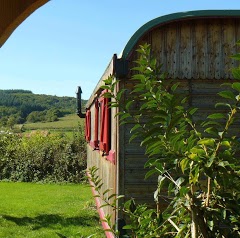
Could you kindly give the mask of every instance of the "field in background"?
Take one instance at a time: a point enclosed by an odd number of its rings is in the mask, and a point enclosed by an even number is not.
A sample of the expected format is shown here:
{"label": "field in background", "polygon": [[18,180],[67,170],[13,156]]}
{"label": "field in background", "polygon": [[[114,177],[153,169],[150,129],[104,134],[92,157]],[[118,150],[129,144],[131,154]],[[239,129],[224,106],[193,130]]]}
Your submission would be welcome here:
{"label": "field in background", "polygon": [[84,120],[79,118],[76,114],[69,114],[71,115],[67,115],[61,118],[59,118],[59,121],[51,122],[45,122],[31,123],[27,123],[22,126],[22,130],[26,131],[39,130],[47,130],[53,132],[66,133],[64,134],[70,135],[75,131],[79,124],[79,122],[82,126],[84,124]]}
{"label": "field in background", "polygon": [[79,238],[90,236],[91,234],[95,234],[93,237],[99,238],[104,237],[103,231],[99,224],[99,219],[97,215],[96,210],[93,206],[93,198],[91,194],[91,189],[86,185],[81,185],[65,184],[61,185],[57,184],[44,184],[22,183],[0,182],[0,199],[1,203],[0,210],[0,237],[9,238],[57,238],[61,237],[72,238],[78,237]]}

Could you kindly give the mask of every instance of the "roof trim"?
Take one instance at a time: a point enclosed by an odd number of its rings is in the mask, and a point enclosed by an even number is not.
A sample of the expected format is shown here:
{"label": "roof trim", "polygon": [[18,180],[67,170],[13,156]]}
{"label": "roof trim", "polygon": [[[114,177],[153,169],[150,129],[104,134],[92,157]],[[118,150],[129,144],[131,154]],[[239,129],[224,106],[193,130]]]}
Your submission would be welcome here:
{"label": "roof trim", "polygon": [[8,25],[8,26],[0,37],[0,49],[3,45],[14,31],[20,24],[36,10],[51,0],[37,0],[24,10],[21,14],[16,17],[12,23]]}
{"label": "roof trim", "polygon": [[176,13],[171,14],[162,16],[154,19],[148,22],[141,27],[135,32],[126,45],[122,53],[121,58],[127,59],[130,53],[137,42],[140,38],[142,36],[148,31],[160,24],[165,24],[170,22],[173,21],[190,18],[205,17],[232,17],[236,16],[240,17],[240,10],[203,10],[199,11],[192,11]]}

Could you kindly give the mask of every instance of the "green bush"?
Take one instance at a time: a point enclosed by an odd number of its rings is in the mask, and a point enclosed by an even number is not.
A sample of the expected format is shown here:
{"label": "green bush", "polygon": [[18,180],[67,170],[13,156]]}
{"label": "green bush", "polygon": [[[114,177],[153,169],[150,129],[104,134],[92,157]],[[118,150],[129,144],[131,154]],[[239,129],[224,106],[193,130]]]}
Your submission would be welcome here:
{"label": "green bush", "polygon": [[[166,78],[166,74],[161,72],[161,68],[151,52],[151,46],[146,44],[138,49],[140,57],[136,62],[135,73],[132,77],[134,81],[134,88],[128,96],[128,100],[122,103],[121,96],[125,94],[124,89],[115,94],[114,88],[117,82],[113,77],[106,79],[103,88],[109,91],[103,95],[111,98],[111,107],[120,107],[118,115],[121,123],[131,122],[135,124],[131,131],[130,143],[136,136],[141,142],[149,159],[145,164],[145,168],[150,170],[145,174],[145,180],[154,174],[158,176],[156,190],[153,195],[156,204],[155,208],[150,209],[145,205],[134,204],[134,200],[127,201],[122,210],[130,220],[123,229],[129,230],[131,237],[143,237],[154,238],[158,237],[193,238],[205,238],[214,237],[219,238],[240,237],[240,188],[239,135],[238,131],[231,127],[234,121],[238,121],[240,113],[240,67],[231,69],[235,80],[224,84],[224,91],[217,93],[221,98],[221,103],[216,103],[216,111],[211,114],[201,123],[193,119],[198,108],[190,108],[186,106],[187,95],[180,96],[177,89],[179,82],[170,81]],[[99,195],[108,206],[116,206],[109,203],[104,197],[107,191]],[[101,185],[101,181],[96,178],[94,182],[96,191]],[[131,110],[136,101],[141,107],[137,110]],[[240,62],[240,53],[232,57]],[[93,178],[94,167],[89,175]],[[111,232],[118,234],[113,227]]]}
{"label": "green bush", "polygon": [[86,154],[85,143],[83,133],[83,129],[79,126],[78,130],[75,134],[72,140],[64,136],[38,131],[24,136],[13,134],[6,132],[0,134],[0,179],[5,180],[29,182],[36,182],[40,181],[47,182],[69,182],[76,183],[81,182],[84,178],[84,171],[86,167]]}

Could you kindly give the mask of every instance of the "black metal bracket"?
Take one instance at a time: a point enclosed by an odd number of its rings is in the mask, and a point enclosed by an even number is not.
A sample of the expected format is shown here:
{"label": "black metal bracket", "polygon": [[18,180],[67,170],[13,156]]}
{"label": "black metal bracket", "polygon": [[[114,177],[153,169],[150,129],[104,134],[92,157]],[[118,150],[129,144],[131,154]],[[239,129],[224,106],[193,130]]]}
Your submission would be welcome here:
{"label": "black metal bracket", "polygon": [[118,59],[116,54],[115,53],[113,57],[114,59],[114,70],[113,74],[116,75],[117,78],[123,78],[127,76],[128,70],[128,60],[121,58]]}

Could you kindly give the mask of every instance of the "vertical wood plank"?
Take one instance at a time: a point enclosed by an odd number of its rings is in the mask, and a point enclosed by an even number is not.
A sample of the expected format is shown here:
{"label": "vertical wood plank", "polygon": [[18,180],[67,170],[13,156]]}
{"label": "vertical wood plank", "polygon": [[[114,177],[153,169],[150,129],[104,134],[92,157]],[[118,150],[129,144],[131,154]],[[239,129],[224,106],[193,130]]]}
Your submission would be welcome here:
{"label": "vertical wood plank", "polygon": [[223,38],[222,42],[223,60],[224,78],[229,78],[231,77],[231,73],[229,69],[232,67],[233,60],[229,57],[232,55],[233,51],[233,47],[235,43],[234,41],[235,37],[235,25],[233,19],[225,19],[223,23]]}
{"label": "vertical wood plank", "polygon": [[166,56],[167,54],[166,63],[166,68],[170,78],[174,78],[176,65],[176,38],[177,34],[175,24],[174,25],[170,24],[167,29],[166,34],[166,39],[165,37],[166,43]]}
{"label": "vertical wood plank", "polygon": [[221,26],[219,22],[221,20],[217,19],[211,19],[213,20],[208,20],[208,56],[209,54],[207,65],[208,63],[208,72],[207,72],[209,80],[210,79],[220,79],[220,73],[221,53],[222,48],[221,45]]}
{"label": "vertical wood plank", "polygon": [[190,78],[191,76],[191,65],[192,59],[191,61],[192,55],[192,51],[191,34],[190,23],[188,22],[183,22],[181,26],[181,30],[180,47],[180,53],[179,58],[180,56],[181,73],[180,77],[183,78]]}
{"label": "vertical wood plank", "polygon": [[205,52],[207,41],[207,32],[206,27],[204,23],[204,20],[200,20],[195,22],[195,56],[196,70],[194,74],[196,79],[203,78],[205,78],[206,74],[205,69],[205,62],[206,50]]}

